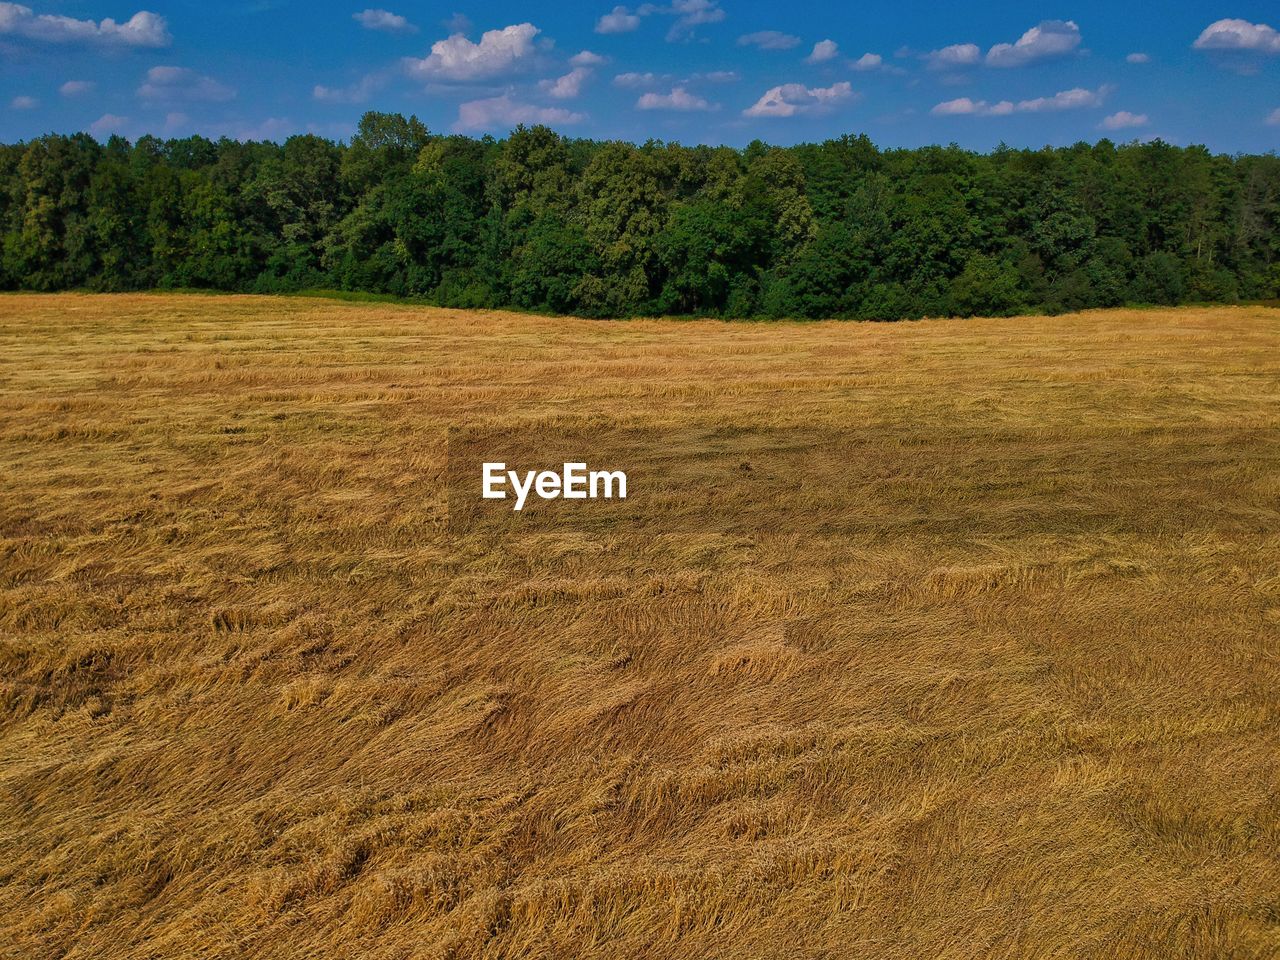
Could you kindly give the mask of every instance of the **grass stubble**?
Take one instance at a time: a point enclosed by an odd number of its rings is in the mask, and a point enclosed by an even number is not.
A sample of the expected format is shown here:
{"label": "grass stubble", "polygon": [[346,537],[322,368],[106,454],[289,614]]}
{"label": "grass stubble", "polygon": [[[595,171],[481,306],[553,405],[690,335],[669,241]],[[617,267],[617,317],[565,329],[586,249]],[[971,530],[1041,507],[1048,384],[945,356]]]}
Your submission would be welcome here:
{"label": "grass stubble", "polygon": [[[1098,312],[1066,317],[866,324],[609,323],[292,299],[67,295],[0,298],[0,955],[17,957],[722,958],[1276,958],[1280,943],[1280,313],[1265,307]],[[734,534],[684,528],[643,537],[550,530],[501,538],[450,534],[443,495],[446,428],[460,422],[532,428],[583,418],[630,427],[856,428],[880,454],[866,463],[866,499],[845,504],[840,535],[801,527]]]}

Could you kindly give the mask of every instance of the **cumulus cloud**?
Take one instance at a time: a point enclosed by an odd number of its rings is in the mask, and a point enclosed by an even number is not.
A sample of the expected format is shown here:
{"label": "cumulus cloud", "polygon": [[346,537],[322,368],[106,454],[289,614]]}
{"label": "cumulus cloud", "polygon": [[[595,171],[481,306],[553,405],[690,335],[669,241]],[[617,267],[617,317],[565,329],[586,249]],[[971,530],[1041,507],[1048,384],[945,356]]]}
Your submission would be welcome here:
{"label": "cumulus cloud", "polygon": [[983,100],[974,100],[967,97],[963,97],[940,103],[931,109],[931,113],[936,116],[985,116],[1006,115],[1014,112],[1014,104],[1009,101],[1003,101],[993,104]]}
{"label": "cumulus cloud", "polygon": [[1266,121],[1267,124],[1273,126],[1280,126],[1280,108],[1276,108],[1268,117]]}
{"label": "cumulus cloud", "polygon": [[829,61],[835,58],[839,52],[837,43],[829,39],[826,39],[816,42],[805,62],[815,64]]}
{"label": "cumulus cloud", "polygon": [[217,102],[228,101],[235,98],[236,91],[208,76],[199,74],[191,69],[173,66],[156,66],[148,71],[145,82],[138,88],[137,95],[148,100],[179,100]]}
{"label": "cumulus cloud", "polygon": [[[762,50],[784,50],[791,49],[799,45],[802,41],[799,37],[774,30],[766,30],[743,35],[738,38],[737,42],[738,46],[754,46]],[[831,41],[823,41],[827,44]]]}
{"label": "cumulus cloud", "polygon": [[1149,124],[1149,117],[1145,114],[1135,114],[1128,111],[1120,111],[1105,118],[1100,125],[1102,129],[1113,131],[1146,126]]}
{"label": "cumulus cloud", "polygon": [[608,62],[608,58],[585,49],[570,58],[569,62],[571,66],[579,67],[588,66],[596,66],[604,64]]}
{"label": "cumulus cloud", "polygon": [[94,137],[100,139],[115,134],[123,133],[129,122],[129,118],[113,114],[107,113],[89,125],[88,130]]}
{"label": "cumulus cloud", "polygon": [[592,70],[585,67],[577,67],[561,77],[551,80],[544,80],[539,83],[540,88],[550,96],[557,99],[571,99],[579,96],[587,79],[592,75]]}
{"label": "cumulus cloud", "polygon": [[652,92],[644,94],[637,100],[636,107],[641,110],[706,111],[716,109],[713,105],[703,98],[690,93],[683,87],[677,86],[668,94],[660,94]]}
{"label": "cumulus cloud", "polygon": [[651,86],[663,78],[651,72],[626,72],[615,76],[613,82],[617,86],[633,88]]}
{"label": "cumulus cloud", "polygon": [[38,100],[30,96],[21,95],[13,98],[10,102],[11,109],[18,110],[28,110],[36,108],[39,104]]}
{"label": "cumulus cloud", "polygon": [[543,107],[514,100],[508,95],[466,102],[460,105],[458,118],[454,125],[456,131],[509,129],[519,124],[576,124],[586,119],[585,115],[562,108]]}
{"label": "cumulus cloud", "polygon": [[510,72],[521,67],[531,59],[534,52],[533,38],[541,31],[528,22],[484,32],[478,44],[473,42],[461,33],[433,43],[429,57],[420,59],[407,58],[405,64],[410,75],[419,79],[465,82],[487,79]]}
{"label": "cumulus cloud", "polygon": [[1108,91],[1105,87],[1095,91],[1079,88],[1060,92],[1051,97],[1045,97],[1014,102],[1006,100],[993,103],[983,100],[975,100],[965,97],[937,104],[930,112],[936,116],[1004,116],[1020,113],[1050,112],[1101,106]]}
{"label": "cumulus cloud", "polygon": [[1265,24],[1256,24],[1240,19],[1223,19],[1215,22],[1204,29],[1193,45],[1194,49],[1207,50],[1255,52],[1266,54],[1280,54],[1280,32]]}
{"label": "cumulus cloud", "polygon": [[1013,44],[996,44],[986,54],[986,64],[995,67],[1019,67],[1042,60],[1064,56],[1073,52],[1079,47],[1082,37],[1078,26],[1074,21],[1046,20],[1027,31]]}
{"label": "cumulus cloud", "polygon": [[1126,61],[1131,64],[1144,64],[1149,63],[1151,58],[1148,54],[1141,52],[1136,52],[1127,54]]}
{"label": "cumulus cloud", "polygon": [[849,82],[840,82],[826,88],[806,88],[803,84],[793,83],[774,87],[767,91],[755,104],[743,111],[744,115],[750,117],[789,117],[801,114],[817,112],[843,101],[849,100],[854,95]]}
{"label": "cumulus cloud", "polygon": [[0,35],[14,35],[25,39],[56,43],[97,43],[141,47],[162,47],[172,43],[165,18],[148,11],[140,11],[122,23],[109,18],[98,21],[77,19],[65,16],[44,14],[36,15],[30,7],[7,2],[0,2]]}
{"label": "cumulus cloud", "polygon": [[634,31],[640,26],[641,19],[638,15],[631,13],[627,7],[619,5],[614,7],[611,12],[600,17],[595,25],[595,32],[599,34],[616,34]]}
{"label": "cumulus cloud", "polygon": [[91,92],[94,88],[95,84],[90,81],[76,80],[70,80],[59,86],[59,91],[62,96],[69,97],[73,97],[83,95]]}
{"label": "cumulus cloud", "polygon": [[1107,91],[1105,87],[1095,91],[1082,88],[1075,88],[1070,90],[1060,92],[1051,97],[1020,101],[1017,107],[1019,112],[1035,112],[1056,111],[1101,106],[1104,101]]}
{"label": "cumulus cloud", "polygon": [[366,9],[352,15],[353,19],[366,29],[394,33],[416,33],[418,28],[408,21],[405,17],[383,9]]}
{"label": "cumulus cloud", "polygon": [[982,58],[981,50],[976,44],[968,43],[961,43],[948,46],[925,54],[923,58],[930,69],[941,70],[972,66],[981,62]]}
{"label": "cumulus cloud", "polygon": [[883,59],[880,55],[873,53],[866,53],[852,64],[852,68],[857,71],[864,72],[879,70],[884,67]]}

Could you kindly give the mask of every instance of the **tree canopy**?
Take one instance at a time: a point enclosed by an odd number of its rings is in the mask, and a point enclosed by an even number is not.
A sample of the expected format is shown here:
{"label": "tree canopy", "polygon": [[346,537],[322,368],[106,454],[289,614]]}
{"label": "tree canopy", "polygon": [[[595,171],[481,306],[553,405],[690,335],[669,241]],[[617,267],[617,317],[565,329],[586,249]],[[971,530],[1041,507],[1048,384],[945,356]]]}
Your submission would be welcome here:
{"label": "tree canopy", "polygon": [[641,145],[564,138],[546,127],[519,127],[503,140],[432,134],[417,118],[370,112],[346,145],[305,134],[278,144],[201,138],[96,141],[83,133],[0,147],[0,290],[119,290],[192,288],[252,292],[284,292],[323,288],[403,296],[456,307],[508,307],[596,316],[698,314],[746,318],[837,317],[868,319],[1058,311],[1131,303],[1223,302],[1280,297],[1280,159],[1276,155],[1226,156],[1158,141],[974,153],[954,146],[880,150],[863,135],[780,149],[756,141],[743,150],[652,141]]}

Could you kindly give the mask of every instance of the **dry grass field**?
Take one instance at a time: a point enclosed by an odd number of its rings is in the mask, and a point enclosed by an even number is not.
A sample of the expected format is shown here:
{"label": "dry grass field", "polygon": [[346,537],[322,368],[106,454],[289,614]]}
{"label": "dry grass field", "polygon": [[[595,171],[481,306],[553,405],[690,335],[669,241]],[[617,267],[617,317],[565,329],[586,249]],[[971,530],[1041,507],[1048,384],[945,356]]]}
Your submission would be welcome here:
{"label": "dry grass field", "polygon": [[[1265,307],[1101,312],[1074,316],[896,324],[735,325],[712,322],[592,322],[295,298],[0,296],[0,956],[28,958],[653,958],[939,960],[955,958],[1274,958],[1280,956],[1280,311]],[[760,522],[744,499],[737,532],[682,524],[640,535],[551,528],[459,533],[445,519],[446,430],[457,423],[534,430],[581,420],[662,431],[721,426],[850,432],[861,448],[839,528]]]}

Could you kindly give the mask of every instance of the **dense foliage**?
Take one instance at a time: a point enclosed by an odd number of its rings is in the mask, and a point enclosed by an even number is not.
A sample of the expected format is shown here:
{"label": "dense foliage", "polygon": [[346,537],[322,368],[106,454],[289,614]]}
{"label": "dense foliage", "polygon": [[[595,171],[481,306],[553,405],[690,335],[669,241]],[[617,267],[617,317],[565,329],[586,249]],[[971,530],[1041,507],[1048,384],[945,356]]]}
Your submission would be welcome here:
{"label": "dense foliage", "polygon": [[518,128],[504,141],[433,135],[416,118],[370,113],[349,145],[305,135],[278,144],[147,137],[98,143],[88,135],[54,136],[0,148],[0,289],[191,288],[267,292],[326,288],[413,297],[459,307],[502,306],[606,316],[655,313],[880,318],[1066,310],[1128,302],[1166,304],[1280,297],[1280,159],[1275,154],[1230,157],[1159,142],[1121,146],[1108,142],[1034,151],[1001,148],[986,156],[951,147],[880,151],[864,135],[782,149],[755,142],[745,149],[569,140],[544,127]]}

